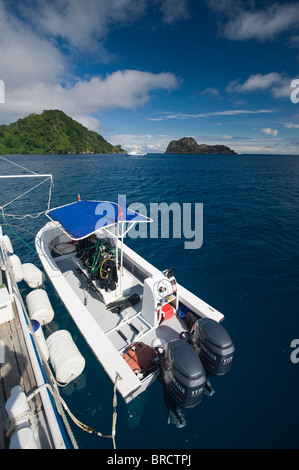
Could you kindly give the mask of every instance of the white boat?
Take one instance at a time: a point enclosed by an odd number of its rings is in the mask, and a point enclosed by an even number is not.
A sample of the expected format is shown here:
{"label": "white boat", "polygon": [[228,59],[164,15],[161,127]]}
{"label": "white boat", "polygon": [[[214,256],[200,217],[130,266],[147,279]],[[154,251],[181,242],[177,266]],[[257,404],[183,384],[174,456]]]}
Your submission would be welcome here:
{"label": "white boat", "polygon": [[151,220],[128,209],[120,208],[117,204],[104,201],[79,201],[49,210],[47,214],[50,220],[37,234],[35,244],[40,260],[49,279],[89,346],[121,396],[127,403],[144,391],[157,377],[161,378],[167,394],[175,404],[186,408],[196,406],[210,386],[209,375],[222,375],[230,369],[235,348],[228,334],[220,323],[224,318],[223,314],[177,283],[172,268],[162,272],[144,259],[124,243],[124,236],[134,224],[151,222]]}
{"label": "white boat", "polygon": [[[0,179],[25,178],[42,178],[42,182],[19,195],[14,195],[13,199],[1,207],[1,213],[5,224],[0,225],[0,370],[1,374],[0,401],[0,448],[21,449],[54,449],[79,448],[69,423],[69,418],[83,431],[112,439],[115,449],[117,411],[117,391],[115,385],[113,396],[113,414],[111,435],[103,434],[77,419],[59,393],[59,386],[65,387],[84,371],[85,361],[68,330],[59,330],[52,332],[47,324],[52,322],[55,314],[44,286],[45,274],[32,263],[22,264],[20,258],[15,254],[9,237],[2,232],[2,225],[6,226],[15,234],[6,217],[37,217],[45,213],[43,211],[33,214],[6,214],[5,208],[43,183],[50,182],[48,204],[48,211],[50,207],[52,180],[52,174],[38,174],[21,166],[31,174],[0,175]],[[26,297],[26,306],[17,284],[24,281],[32,289]],[[72,310],[72,306],[62,294],[63,299]],[[4,158],[0,158],[18,167],[19,165]],[[53,274],[49,268],[48,272],[53,282]],[[52,262],[49,256],[46,265]],[[65,279],[61,273],[60,279]],[[55,270],[54,278],[58,274]],[[42,241],[37,237],[37,242]]]}
{"label": "white boat", "polygon": [[[39,322],[31,320],[18,288],[16,280],[20,281],[23,277],[21,264],[18,257],[13,252],[12,246],[8,237],[2,233],[2,229],[0,225],[0,338],[1,389],[0,394],[1,401],[5,402],[5,407],[1,407],[0,448],[19,449],[65,449],[78,447],[63,410],[61,399],[54,379],[47,362],[45,341]],[[33,389],[29,388],[33,385]]]}
{"label": "white boat", "polygon": [[127,156],[143,156],[148,155],[144,152],[141,152],[143,151],[136,149],[138,150],[132,150],[126,153]]}

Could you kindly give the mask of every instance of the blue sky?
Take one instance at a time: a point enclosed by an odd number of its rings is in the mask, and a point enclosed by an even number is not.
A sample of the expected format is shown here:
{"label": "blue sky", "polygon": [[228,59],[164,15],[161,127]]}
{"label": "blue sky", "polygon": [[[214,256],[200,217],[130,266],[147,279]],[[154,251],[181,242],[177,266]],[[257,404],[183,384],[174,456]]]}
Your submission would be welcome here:
{"label": "blue sky", "polygon": [[140,148],[148,152],[164,152],[170,140],[191,136],[199,143],[228,145],[239,153],[264,153],[299,154],[299,90],[299,63],[299,1],[186,0],[0,0],[0,77],[5,83],[5,102],[0,104],[0,123],[10,123],[33,112],[40,113],[44,109],[60,109],[89,128],[98,132],[113,144],[121,144],[125,149]]}

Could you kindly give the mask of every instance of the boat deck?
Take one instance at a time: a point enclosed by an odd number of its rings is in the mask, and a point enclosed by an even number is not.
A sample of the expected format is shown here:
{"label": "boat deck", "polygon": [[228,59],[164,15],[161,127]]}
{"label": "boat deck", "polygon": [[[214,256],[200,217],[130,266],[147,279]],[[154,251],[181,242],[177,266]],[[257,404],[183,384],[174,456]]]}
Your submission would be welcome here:
{"label": "boat deck", "polygon": [[[141,314],[142,304],[143,283],[138,273],[129,272],[124,266],[122,282],[124,294],[139,294],[141,299],[136,305],[128,307],[119,314],[113,313],[107,309],[105,303],[102,298],[102,289],[98,288],[97,283],[93,281],[93,288],[88,285],[83,266],[75,256],[56,258],[55,261],[59,269],[69,284],[76,293],[85,307],[119,352],[123,352],[127,346],[133,342],[141,340],[145,343],[151,346],[155,346],[159,344],[166,344],[169,340],[179,336],[180,332],[187,329],[184,321],[176,316],[166,321],[157,328],[154,328],[145,321]],[[110,302],[117,300],[116,291],[108,292]]]}
{"label": "boat deck", "polygon": [[[5,404],[10,395],[11,389],[17,385],[21,386],[26,395],[30,394],[37,386],[31,363],[16,308],[14,301],[12,304],[14,312],[14,319],[10,321],[0,324],[1,361],[0,362],[0,449],[8,448],[9,442],[5,435],[8,417],[5,408]],[[36,395],[30,402],[31,411],[36,415],[41,409],[41,401],[39,395]]]}

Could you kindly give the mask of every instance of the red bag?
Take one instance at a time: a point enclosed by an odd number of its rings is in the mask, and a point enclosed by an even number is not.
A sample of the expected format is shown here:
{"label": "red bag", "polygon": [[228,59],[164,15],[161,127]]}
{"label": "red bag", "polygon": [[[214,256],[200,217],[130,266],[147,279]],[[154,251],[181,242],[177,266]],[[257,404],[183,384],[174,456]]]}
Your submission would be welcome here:
{"label": "red bag", "polygon": [[123,358],[125,359],[127,363],[135,373],[145,371],[152,366],[154,361],[157,356],[157,352],[151,347],[147,345],[142,342],[137,342],[132,344],[132,345],[127,352],[123,354]]}

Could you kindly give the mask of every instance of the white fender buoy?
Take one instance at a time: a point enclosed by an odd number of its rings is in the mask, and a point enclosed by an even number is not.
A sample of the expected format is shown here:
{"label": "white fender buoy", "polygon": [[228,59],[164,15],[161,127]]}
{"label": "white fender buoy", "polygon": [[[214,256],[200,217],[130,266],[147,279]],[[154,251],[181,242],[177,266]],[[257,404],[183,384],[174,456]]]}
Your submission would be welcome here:
{"label": "white fender buoy", "polygon": [[15,279],[17,283],[21,282],[23,279],[23,271],[22,264],[19,257],[15,254],[11,254],[13,255],[10,255],[8,259],[9,259],[10,266],[13,272]]}
{"label": "white fender buoy", "polygon": [[11,242],[9,237],[7,236],[9,235],[4,234],[2,240],[3,241],[7,251],[12,254],[13,252],[13,250]]}
{"label": "white fender buoy", "polygon": [[14,433],[9,446],[10,449],[39,449],[31,427],[29,423],[30,409],[26,396],[21,387],[18,385],[11,389],[10,396],[5,404],[5,408],[9,418],[11,422],[18,422],[18,424],[15,424]]}
{"label": "white fender buoy", "polygon": [[66,383],[76,378],[82,373],[85,366],[85,360],[84,358],[75,344],[70,333],[66,330],[58,330],[49,336],[46,341],[48,348],[52,366],[55,372],[56,378],[59,382]]}
{"label": "white fender buoy", "polygon": [[23,276],[26,283],[32,288],[37,288],[41,286],[45,280],[45,276],[43,272],[33,264],[31,263],[25,263],[22,265],[23,271]]}
{"label": "white fender buoy", "polygon": [[54,312],[50,302],[46,291],[42,289],[36,289],[29,293],[26,298],[26,301],[30,318],[33,320],[37,320],[41,325],[49,323],[53,320],[54,316]]}
{"label": "white fender buoy", "polygon": [[49,358],[49,353],[45,338],[43,332],[42,328],[39,322],[36,320],[31,319],[32,328],[35,336],[42,352],[47,362]]}
{"label": "white fender buoy", "polygon": [[10,443],[9,448],[10,449],[39,449],[33,433],[33,431],[29,425],[18,430],[13,436]]}
{"label": "white fender buoy", "polygon": [[24,413],[25,412],[29,412],[30,408],[25,394],[22,390],[21,386],[17,385],[17,386],[13,387],[10,392],[10,396],[7,401],[5,405],[5,408],[9,418],[12,421],[18,416]]}

